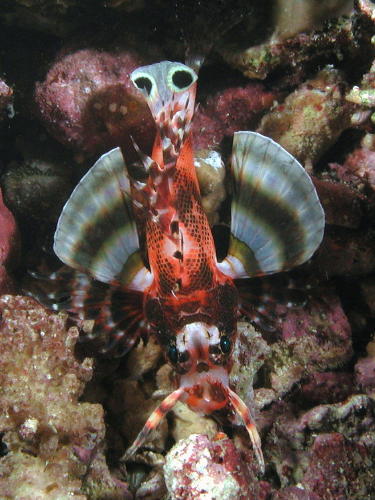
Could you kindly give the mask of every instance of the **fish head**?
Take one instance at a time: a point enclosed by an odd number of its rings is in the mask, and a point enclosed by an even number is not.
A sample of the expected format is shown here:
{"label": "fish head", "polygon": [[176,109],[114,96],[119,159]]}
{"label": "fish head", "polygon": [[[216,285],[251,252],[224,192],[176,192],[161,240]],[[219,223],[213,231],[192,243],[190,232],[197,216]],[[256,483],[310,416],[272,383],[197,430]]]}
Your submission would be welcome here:
{"label": "fish head", "polygon": [[231,358],[236,331],[229,335],[228,330],[224,332],[215,325],[201,321],[193,321],[185,324],[178,333],[175,342],[172,341],[166,349],[166,354],[177,375],[178,387],[165,398],[150,416],[131,447],[127,451],[125,458],[130,457],[144,442],[152,430],[156,428],[167,413],[175,406],[178,401],[184,402],[190,409],[201,414],[208,415],[227,406],[236,412],[243,421],[250,436],[261,471],[264,472],[264,461],[261,448],[261,443],[251,411],[236,393],[229,387],[229,375],[232,363]]}
{"label": "fish head", "polygon": [[175,368],[179,381],[179,387],[184,389],[184,394],[181,399],[193,410],[205,414],[209,414],[225,406],[228,402],[227,391],[229,380],[228,376],[231,364],[232,341],[229,335],[221,333],[216,325],[211,325],[201,321],[196,321],[185,325],[178,333],[175,344],[168,349],[168,356]]}
{"label": "fish head", "polygon": [[163,299],[157,295],[157,290],[150,290],[145,302],[145,313],[148,323],[156,335],[163,349],[166,358],[173,368],[176,375],[177,383],[184,393],[182,400],[192,409],[205,414],[209,414],[225,406],[227,401],[228,376],[232,366],[232,351],[237,332],[238,306],[238,292],[233,283],[225,277],[217,276],[213,287],[209,289],[197,290],[189,294],[177,293],[173,296]]}

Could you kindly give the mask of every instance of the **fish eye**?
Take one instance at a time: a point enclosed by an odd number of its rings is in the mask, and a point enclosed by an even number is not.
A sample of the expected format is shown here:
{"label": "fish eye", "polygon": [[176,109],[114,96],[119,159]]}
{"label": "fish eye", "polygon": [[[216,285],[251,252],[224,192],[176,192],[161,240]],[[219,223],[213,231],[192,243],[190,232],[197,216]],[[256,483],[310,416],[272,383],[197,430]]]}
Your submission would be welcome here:
{"label": "fish eye", "polygon": [[147,96],[150,96],[151,94],[153,83],[151,79],[146,76],[139,76],[133,80],[133,82],[138,89],[147,94]]}
{"label": "fish eye", "polygon": [[177,347],[173,344],[169,346],[168,351],[167,353],[168,357],[172,364],[176,364],[178,360],[178,354]]}
{"label": "fish eye", "polygon": [[180,353],[178,357],[178,361],[181,363],[183,363],[187,361],[188,361],[189,357],[189,353],[187,351],[183,351],[185,352]]}
{"label": "fish eye", "polygon": [[225,335],[222,335],[220,339],[220,346],[223,353],[225,354],[229,353],[229,352],[231,348],[231,343],[229,338]]}

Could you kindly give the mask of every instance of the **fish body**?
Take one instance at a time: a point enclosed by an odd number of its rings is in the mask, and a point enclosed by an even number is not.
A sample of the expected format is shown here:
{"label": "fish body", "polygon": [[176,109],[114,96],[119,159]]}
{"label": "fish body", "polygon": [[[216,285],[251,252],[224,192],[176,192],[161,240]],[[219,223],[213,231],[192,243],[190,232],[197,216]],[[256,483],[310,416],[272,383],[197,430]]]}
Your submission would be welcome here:
{"label": "fish body", "polygon": [[[193,409],[207,414],[226,405],[229,400],[223,387],[227,387],[231,358],[232,340],[235,336],[238,312],[237,301],[237,292],[232,278],[225,275],[218,267],[214,241],[207,217],[203,209],[198,181],[194,165],[190,125],[193,114],[196,82],[196,75],[190,68],[174,63],[160,63],[147,67],[141,68],[132,74],[132,80],[144,92],[157,126],[157,133],[149,165],[147,181],[143,184],[133,183],[133,199],[138,200],[138,209],[145,219],[146,246],[150,270],[153,277],[151,285],[145,290],[144,310],[148,324],[165,350],[168,360],[175,368],[179,387],[184,389],[179,399],[183,400]],[[182,85],[176,85],[173,81],[178,75]]]}
{"label": "fish body", "polygon": [[[296,160],[272,140],[252,132],[235,133],[231,163],[233,194],[231,213],[231,234],[227,257],[221,262],[217,261],[214,240],[201,200],[200,191],[194,164],[191,135],[191,122],[194,112],[197,75],[192,69],[180,63],[165,61],[135,70],[130,78],[145,97],[155,121],[157,130],[151,158],[139,151],[139,165],[127,167],[118,148],[101,157],[81,181],[66,204],[59,220],[55,236],[55,253],[67,264],[111,286],[104,299],[93,303],[87,291],[76,293],[72,307],[81,314],[94,310],[100,326],[111,331],[114,342],[124,342],[128,349],[138,339],[124,323],[124,314],[130,310],[125,296],[135,294],[142,297],[142,313],[132,316],[133,320],[143,317],[151,334],[155,335],[176,372],[178,388],[165,399],[149,418],[127,455],[132,454],[178,400],[184,401],[191,409],[208,414],[229,404],[242,417],[249,433],[261,470],[264,466],[260,440],[251,412],[229,386],[229,375],[232,364],[231,358],[241,300],[235,284],[236,279],[266,275],[288,269],[307,260],[319,245],[323,235],[324,215],[310,178]],[[145,266],[140,249],[140,241],[145,241],[147,262]]]}

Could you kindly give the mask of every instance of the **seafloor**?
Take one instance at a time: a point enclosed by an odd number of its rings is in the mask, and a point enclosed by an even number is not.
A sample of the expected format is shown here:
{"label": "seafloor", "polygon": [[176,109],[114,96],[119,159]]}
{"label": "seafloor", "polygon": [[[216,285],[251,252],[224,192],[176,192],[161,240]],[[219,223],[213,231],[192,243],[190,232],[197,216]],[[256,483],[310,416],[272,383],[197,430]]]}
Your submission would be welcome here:
{"label": "seafloor", "polygon": [[[0,10],[0,313],[0,500],[220,499],[305,500],[375,499],[375,226],[375,2],[368,0],[345,1],[285,0],[258,2],[254,0],[2,0]],[[246,282],[250,294],[265,288],[274,300],[272,318],[265,318],[258,329],[241,320],[230,384],[254,410],[262,441],[267,471],[260,477],[246,432],[228,411],[212,417],[201,417],[179,403],[143,450],[125,464],[119,460],[161,398],[172,386],[172,373],[154,339],[140,343],[124,357],[103,356],[95,342],[81,342],[82,328],[62,309],[70,270],[47,277],[62,266],[51,251],[56,220],[73,187],[100,154],[119,144],[127,159],[132,157],[131,136],[143,151],[150,152],[155,131],[149,112],[129,81],[129,73],[138,66],[167,59],[185,61],[200,69],[196,113],[193,134],[204,206],[217,236],[218,251],[223,253],[227,234],[229,185],[225,168],[213,168],[212,155],[220,155],[227,166],[234,131],[255,130],[273,138],[298,158],[312,177],[326,214],[326,230],[322,245],[310,261],[298,269],[272,279]],[[48,307],[59,303],[61,312],[52,312]]]}

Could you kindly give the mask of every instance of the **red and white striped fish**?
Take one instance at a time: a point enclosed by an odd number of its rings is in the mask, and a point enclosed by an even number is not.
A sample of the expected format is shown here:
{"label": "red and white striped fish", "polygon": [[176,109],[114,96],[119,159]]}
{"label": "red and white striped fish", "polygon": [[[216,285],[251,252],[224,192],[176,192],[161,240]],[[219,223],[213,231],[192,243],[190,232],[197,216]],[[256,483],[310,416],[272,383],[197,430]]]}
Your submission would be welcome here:
{"label": "red and white striped fish", "polygon": [[[132,81],[144,95],[156,123],[157,130],[151,158],[139,152],[140,161],[137,167],[127,167],[119,147],[103,155],[82,179],[66,204],[60,217],[55,236],[55,252],[64,263],[87,274],[96,280],[110,285],[96,295],[90,292],[89,279],[82,275],[73,296],[73,310],[81,316],[97,319],[94,334],[99,330],[110,331],[112,343],[122,343],[126,352],[139,337],[139,322],[146,324],[150,333],[156,336],[169,362],[175,369],[178,386],[151,415],[127,455],[134,452],[178,400],[185,402],[191,409],[207,414],[229,405],[242,417],[250,436],[261,471],[264,467],[260,438],[250,411],[229,386],[232,347],[235,339],[241,298],[235,283],[236,279],[261,276],[286,270],[303,263],[310,258],[321,242],[324,228],[324,214],[312,182],[303,168],[291,155],[270,139],[253,132],[237,132],[234,136],[230,170],[233,188],[231,208],[231,233],[228,254],[222,262],[217,261],[214,241],[208,221],[202,206],[199,186],[195,170],[191,136],[191,123],[194,111],[197,75],[192,69],[180,63],[166,61],[136,69],[131,76]],[[146,258],[142,257],[140,242],[144,242]]]}

